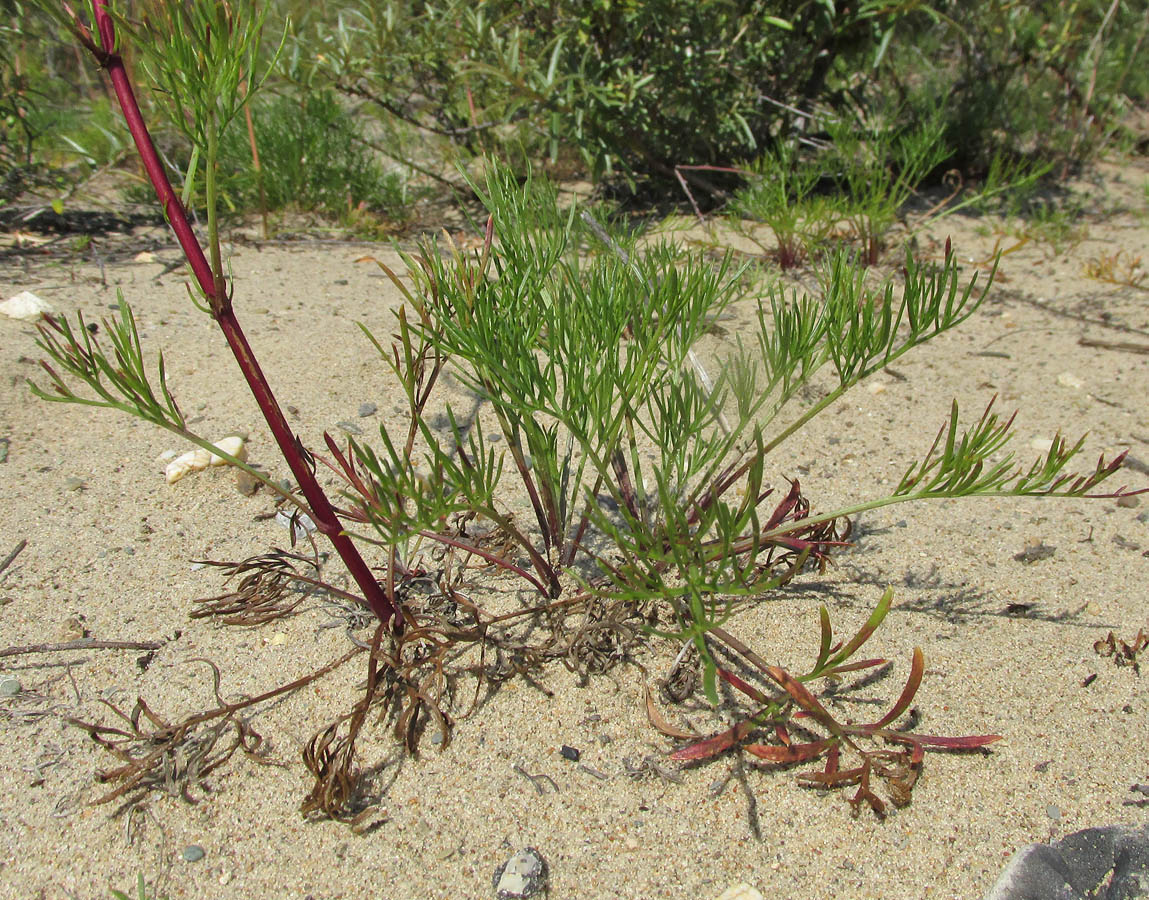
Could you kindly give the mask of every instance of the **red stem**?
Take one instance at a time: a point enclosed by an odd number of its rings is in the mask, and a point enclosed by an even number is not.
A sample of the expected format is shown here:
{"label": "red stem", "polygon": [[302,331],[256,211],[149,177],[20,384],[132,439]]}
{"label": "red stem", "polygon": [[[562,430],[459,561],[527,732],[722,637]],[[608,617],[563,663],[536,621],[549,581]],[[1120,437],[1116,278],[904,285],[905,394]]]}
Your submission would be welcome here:
{"label": "red stem", "polygon": [[106,0],[95,0],[94,6],[101,47],[90,45],[100,64],[108,73],[127,124],[168,221],[209,304],[213,317],[221,329],[283,455],[311,510],[318,530],[328,537],[377,617],[385,624],[393,620],[397,629],[403,619],[391,598],[382,588],[350,539],[304,457],[301,444],[290,428],[234,314],[223,274],[213,272],[188,221],[183,208],[166,175],[141,114],[121,56],[114,51],[115,39],[114,25],[106,9]]}

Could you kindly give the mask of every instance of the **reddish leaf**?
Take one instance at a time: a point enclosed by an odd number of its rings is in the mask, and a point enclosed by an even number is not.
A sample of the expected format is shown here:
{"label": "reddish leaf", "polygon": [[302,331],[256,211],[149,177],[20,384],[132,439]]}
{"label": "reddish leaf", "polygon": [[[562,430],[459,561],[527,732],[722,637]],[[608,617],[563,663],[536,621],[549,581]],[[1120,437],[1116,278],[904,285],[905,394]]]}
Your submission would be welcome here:
{"label": "reddish leaf", "polygon": [[919,647],[914,647],[910,674],[901,694],[890,711],[871,727],[881,728],[898,718],[911,703],[920,685],[924,671],[924,655]]}
{"label": "reddish leaf", "polygon": [[841,665],[822,673],[824,675],[834,675],[884,665],[889,661],[884,658],[874,658]]}
{"label": "reddish leaf", "polygon": [[917,744],[941,749],[956,750],[967,750],[978,749],[1001,739],[1001,735],[993,734],[956,737],[950,737],[926,735],[880,730],[873,733],[892,741],[912,745]]}
{"label": "reddish leaf", "polygon": [[765,525],[764,530],[768,531],[776,527],[784,521],[801,499],[799,482],[796,478],[791,484],[791,488],[787,495],[778,505]]}
{"label": "reddish leaf", "polygon": [[751,721],[742,721],[732,728],[711,737],[679,749],[671,754],[670,758],[677,761],[693,761],[711,758],[729,749],[746,736],[755,727]]}
{"label": "reddish leaf", "polygon": [[682,740],[692,740],[696,735],[671,725],[658,710],[654,702],[653,695],[648,684],[645,689],[646,708],[649,722],[654,728],[667,736]]}
{"label": "reddish leaf", "polygon": [[750,744],[744,745],[743,749],[760,758],[773,763],[786,764],[808,761],[817,757],[827,750],[831,745],[836,745],[836,739],[827,739],[803,744],[791,744],[787,746],[779,746],[756,744]]}
{"label": "reddish leaf", "polygon": [[778,667],[771,666],[767,668],[766,673],[780,685],[809,715],[836,735],[841,735],[841,727],[833,717],[804,685],[784,670]]}
{"label": "reddish leaf", "polygon": [[761,704],[766,705],[771,702],[770,698],[756,688],[745,681],[740,677],[726,670],[720,668],[717,670],[719,676],[737,689]]}

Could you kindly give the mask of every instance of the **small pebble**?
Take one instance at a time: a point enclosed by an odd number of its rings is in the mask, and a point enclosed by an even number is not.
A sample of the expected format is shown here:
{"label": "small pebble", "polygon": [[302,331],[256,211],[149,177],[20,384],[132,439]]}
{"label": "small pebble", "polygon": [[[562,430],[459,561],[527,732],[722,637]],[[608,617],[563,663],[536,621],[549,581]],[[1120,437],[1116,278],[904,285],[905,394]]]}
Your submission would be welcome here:
{"label": "small pebble", "polygon": [[738,884],[732,885],[720,894],[715,900],[764,900],[762,893],[748,883],[743,882]]}
{"label": "small pebble", "polygon": [[335,426],[349,434],[356,435],[362,434],[362,429],[357,425],[348,421],[338,421]]}
{"label": "small pebble", "polygon": [[64,486],[66,490],[74,492],[76,491],[80,491],[86,488],[86,484],[84,480],[77,477],[69,477],[65,479]]}
{"label": "small pebble", "polygon": [[375,414],[377,410],[377,405],[372,402],[364,402],[359,405],[358,410],[358,415],[361,417],[368,417]]}
{"label": "small pebble", "polygon": [[15,696],[21,692],[22,686],[20,682],[17,678],[9,676],[0,680],[0,697],[11,697]]}
{"label": "small pebble", "polygon": [[235,478],[237,491],[244,496],[251,496],[255,494],[262,483],[255,476],[245,470],[237,468]]}
{"label": "small pebble", "polygon": [[1140,503],[1140,497],[1136,495],[1126,495],[1117,499],[1117,507],[1128,508],[1136,508]]}
{"label": "small pebble", "polygon": [[39,320],[42,313],[50,313],[55,310],[48,302],[28,291],[23,291],[0,304],[0,312],[10,317],[28,321]]}
{"label": "small pebble", "polygon": [[1084,385],[1083,380],[1079,377],[1072,373],[1064,372],[1057,377],[1057,382],[1059,385],[1073,389],[1081,389]]}
{"label": "small pebble", "polygon": [[567,745],[562,745],[560,752],[563,757],[568,760],[574,762],[578,762],[581,756],[581,751],[574,747]]}
{"label": "small pebble", "polygon": [[546,891],[548,871],[546,863],[536,849],[528,847],[517,852],[504,864],[496,869],[492,882],[498,900],[520,900],[541,895]]}
{"label": "small pebble", "polygon": [[1058,821],[1061,819],[1062,815],[1061,811],[1058,806],[1050,804],[1046,809],[1046,813],[1049,818],[1054,821]]}
{"label": "small pebble", "polygon": [[187,862],[192,863],[202,860],[206,854],[204,849],[198,845],[192,844],[184,848],[181,854],[182,858]]}
{"label": "small pebble", "polygon": [[8,438],[0,438],[0,463],[7,462],[10,442]]}

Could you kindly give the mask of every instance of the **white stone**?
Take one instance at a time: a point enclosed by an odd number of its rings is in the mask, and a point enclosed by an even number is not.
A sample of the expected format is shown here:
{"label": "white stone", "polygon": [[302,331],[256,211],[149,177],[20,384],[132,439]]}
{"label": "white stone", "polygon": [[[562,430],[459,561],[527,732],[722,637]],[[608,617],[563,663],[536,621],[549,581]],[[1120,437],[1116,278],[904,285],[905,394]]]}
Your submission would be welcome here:
{"label": "white stone", "polygon": [[497,871],[494,883],[496,897],[500,900],[520,900],[545,893],[547,878],[547,867],[545,862],[535,849],[529,847],[519,851],[512,856],[501,870]]}
{"label": "white stone", "polygon": [[1070,372],[1064,372],[1057,376],[1057,384],[1073,389],[1080,389],[1084,386],[1084,382],[1081,378]]}
{"label": "white stone", "polygon": [[1035,450],[1045,453],[1049,452],[1053,445],[1053,439],[1036,438],[1030,441],[1030,447]]}
{"label": "white stone", "polygon": [[[241,461],[246,461],[245,443],[242,437],[232,435],[215,442],[215,446],[221,451]],[[229,461],[215,454],[211,454],[209,464],[213,466],[227,465]]]}
{"label": "white stone", "polygon": [[12,318],[29,321],[39,319],[43,313],[53,313],[54,309],[51,304],[29,291],[22,291],[6,301],[0,304],[0,311]]}
{"label": "white stone", "polygon": [[[168,484],[173,484],[191,472],[201,470],[211,466],[226,465],[228,460],[201,447],[182,454],[169,462],[163,470]],[[243,438],[238,436],[229,436],[215,443],[218,449],[242,461],[247,458]]]}
{"label": "white stone", "polygon": [[152,263],[156,262],[157,258],[153,252],[147,251],[142,251],[134,257],[134,261],[138,263]]}
{"label": "white stone", "polygon": [[764,900],[763,894],[748,883],[743,882],[738,884],[732,885],[715,898],[715,900]]}

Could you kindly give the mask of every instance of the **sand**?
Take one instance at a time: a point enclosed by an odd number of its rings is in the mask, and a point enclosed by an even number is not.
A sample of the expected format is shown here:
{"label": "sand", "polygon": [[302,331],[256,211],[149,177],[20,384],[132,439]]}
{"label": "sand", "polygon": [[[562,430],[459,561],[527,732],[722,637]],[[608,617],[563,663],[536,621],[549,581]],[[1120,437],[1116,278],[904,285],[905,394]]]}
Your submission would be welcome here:
{"label": "sand", "polygon": [[[847,693],[834,707],[842,717],[870,717],[897,697],[915,645],[924,648],[927,669],[916,703],[923,734],[1003,734],[987,754],[930,754],[910,805],[879,822],[867,809],[855,819],[843,793],[802,789],[794,775],[731,754],[685,768],[666,759],[676,744],[648,724],[643,691],[664,675],[675,647],[652,640],[623,665],[584,684],[558,662],[489,691],[442,752],[425,740],[417,758],[406,757],[385,728],[369,723],[358,745],[387,820],[364,836],[337,822],[303,822],[298,807],[310,784],[299,755],[312,734],[354,703],[365,672],[363,656],[301,691],[261,707],[251,722],[267,741],[269,766],[236,754],[186,800],[154,790],[128,809],[92,803],[109,790],[93,777],[117,762],[65,718],[116,723],[107,701],[129,711],[138,695],[169,722],[213,705],[210,659],[219,667],[224,698],[260,693],[334,659],[350,646],[329,607],[312,597],[294,617],[252,629],[188,617],[194,599],[222,592],[220,573],[193,560],[242,559],[288,542],[268,494],[240,495],[233,470],[214,468],[167,485],[158,459],[165,450],[186,450],[170,434],[110,411],[39,402],[26,389],[39,355],[28,323],[0,319],[0,437],[8,440],[0,474],[0,560],[23,539],[28,544],[0,577],[0,648],[81,639],[165,642],[145,667],[142,650],[97,649],[2,656],[0,677],[16,677],[23,691],[0,701],[0,896],[102,899],[145,876],[150,895],[184,898],[492,897],[491,874],[517,849],[533,845],[549,863],[551,898],[713,898],[743,882],[769,896],[819,898],[979,898],[1017,847],[1092,826],[1149,821],[1149,806],[1130,786],[1149,781],[1145,734],[1149,696],[1144,678],[1093,651],[1109,632],[1128,640],[1149,624],[1149,502],[976,499],[891,507],[861,516],[853,544],[824,575],[812,574],[736,617],[728,626],[768,660],[802,671],[816,655],[818,605],[824,603],[843,635],[860,626],[887,585],[895,589],[893,609],[868,648],[895,662],[891,676]],[[1127,449],[1134,464],[1110,484],[1149,487],[1149,293],[1088,277],[1089,262],[1123,251],[1126,262],[1146,247],[1145,168],[1112,165],[1087,190],[1096,209],[1084,241],[1059,250],[1034,239],[1007,255],[989,299],[972,319],[858,388],[786,446],[769,475],[778,485],[797,474],[816,510],[880,495],[928,446],[956,395],[969,422],[995,394],[1002,411],[1018,410],[1015,444],[1023,459],[1037,458],[1032,442],[1089,432],[1080,467]],[[390,249],[348,243],[235,241],[230,246],[238,314],[297,433],[313,449],[342,421],[370,431],[395,414],[396,394],[357,321],[387,335],[397,294],[365,253],[399,264]],[[98,320],[122,294],[133,305],[146,349],[164,349],[175,395],[202,435],[248,434],[249,458],[280,478],[288,473],[218,331],[188,300],[175,249],[160,228],[94,238],[103,268],[85,254],[40,253],[7,237],[0,269],[0,299],[29,289],[65,313]],[[949,234],[967,269],[1017,240],[954,216],[918,238],[927,253]],[[723,722],[696,696],[680,707],[657,700],[668,720],[710,734]],[[648,757],[679,779],[627,774]],[[711,364],[733,345],[731,333],[706,339]],[[1027,564],[1014,557],[1040,542],[1054,554]],[[550,777],[537,788],[515,768]],[[563,744],[582,751],[578,764],[562,757]],[[205,852],[197,862],[183,858],[192,844]],[[378,404],[375,416],[357,415],[364,402]]]}

